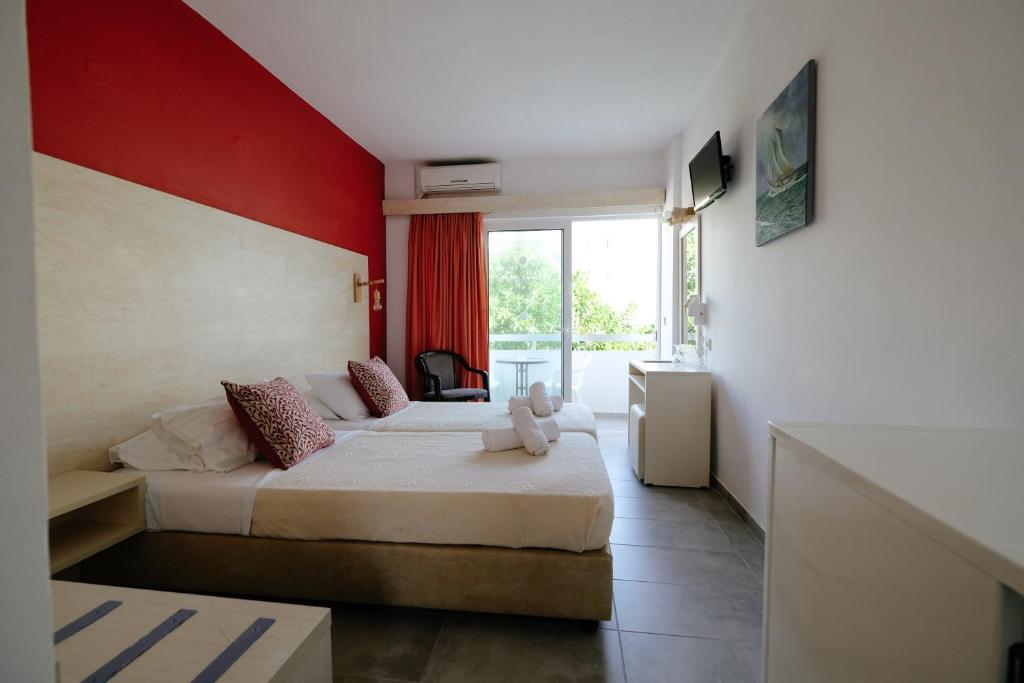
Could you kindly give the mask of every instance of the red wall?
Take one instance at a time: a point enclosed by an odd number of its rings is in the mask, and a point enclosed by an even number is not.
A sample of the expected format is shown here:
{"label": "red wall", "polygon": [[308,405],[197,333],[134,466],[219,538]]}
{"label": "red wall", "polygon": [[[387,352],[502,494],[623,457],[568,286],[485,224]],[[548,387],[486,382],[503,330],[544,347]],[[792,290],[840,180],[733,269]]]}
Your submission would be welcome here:
{"label": "red wall", "polygon": [[[382,209],[384,166],[183,2],[176,0],[28,0],[27,7],[34,145],[37,151],[242,216],[367,255],[371,279],[385,275],[385,233]],[[385,356],[385,314],[370,312],[371,352]]]}

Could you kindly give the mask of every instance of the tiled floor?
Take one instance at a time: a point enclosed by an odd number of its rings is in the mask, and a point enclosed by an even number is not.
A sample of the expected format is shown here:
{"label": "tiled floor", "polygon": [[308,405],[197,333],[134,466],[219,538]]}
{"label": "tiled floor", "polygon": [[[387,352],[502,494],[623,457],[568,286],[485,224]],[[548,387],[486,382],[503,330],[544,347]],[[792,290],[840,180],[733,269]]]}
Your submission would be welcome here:
{"label": "tiled floor", "polygon": [[638,483],[627,463],[625,420],[599,421],[600,442],[616,496],[616,519],[612,534],[615,582],[613,618],[595,633],[583,633],[574,622],[341,605],[333,607],[333,648],[335,681],[425,681],[448,682],[527,681],[608,681],[692,683],[743,683],[759,680],[763,549],[755,537],[715,492],[645,487]]}

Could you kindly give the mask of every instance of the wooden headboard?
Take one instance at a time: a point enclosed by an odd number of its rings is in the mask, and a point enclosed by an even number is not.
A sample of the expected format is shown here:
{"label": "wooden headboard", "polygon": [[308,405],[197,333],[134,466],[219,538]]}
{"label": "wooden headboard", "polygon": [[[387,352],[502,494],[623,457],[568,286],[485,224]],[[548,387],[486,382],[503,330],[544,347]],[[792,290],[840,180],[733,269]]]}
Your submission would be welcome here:
{"label": "wooden headboard", "polygon": [[248,382],[282,375],[304,390],[306,372],[342,370],[349,359],[365,359],[369,351],[367,302],[353,303],[352,273],[367,273],[365,256],[37,153],[34,158],[36,245],[42,378],[50,476],[75,468],[108,468],[107,448],[147,429],[153,411],[223,395],[220,379]]}

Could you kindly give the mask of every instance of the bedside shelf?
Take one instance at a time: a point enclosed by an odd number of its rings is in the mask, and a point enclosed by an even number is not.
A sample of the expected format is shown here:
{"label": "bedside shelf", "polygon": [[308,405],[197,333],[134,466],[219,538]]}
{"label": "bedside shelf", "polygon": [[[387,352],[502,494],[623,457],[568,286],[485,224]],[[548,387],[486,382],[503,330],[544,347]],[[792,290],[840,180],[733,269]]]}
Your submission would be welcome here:
{"label": "bedside shelf", "polygon": [[49,540],[51,573],[59,572],[137,533],[146,529],[144,505],[145,476],[125,471],[110,472],[71,471],[49,479]]}

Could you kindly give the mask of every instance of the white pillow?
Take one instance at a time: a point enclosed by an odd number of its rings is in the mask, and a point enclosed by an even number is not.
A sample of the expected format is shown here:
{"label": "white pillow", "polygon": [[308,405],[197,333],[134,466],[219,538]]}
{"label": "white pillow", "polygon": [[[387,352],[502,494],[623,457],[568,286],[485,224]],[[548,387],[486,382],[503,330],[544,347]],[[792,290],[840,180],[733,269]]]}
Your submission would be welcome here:
{"label": "white pillow", "polygon": [[199,469],[227,472],[249,463],[256,458],[255,448],[239,424],[226,398],[218,398],[198,404],[179,406],[154,414],[152,432],[168,447],[179,454],[184,461],[194,466],[194,460],[199,460]]}
{"label": "white pillow", "polygon": [[315,392],[311,390],[301,392],[303,396],[314,409],[321,418],[325,420],[338,420],[339,416],[321,401],[318,397]]}
{"label": "white pillow", "polygon": [[157,437],[151,429],[127,441],[110,448],[108,452],[110,462],[114,464],[121,464],[131,469],[156,471],[177,470],[185,470],[190,469],[185,459]]}
{"label": "white pillow", "polygon": [[370,413],[366,405],[355,388],[348,373],[338,373],[312,374],[304,376],[319,399],[335,413],[343,419],[351,421],[361,420],[370,417]]}

